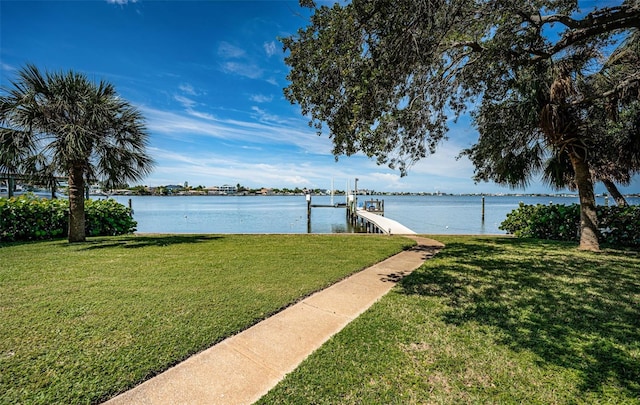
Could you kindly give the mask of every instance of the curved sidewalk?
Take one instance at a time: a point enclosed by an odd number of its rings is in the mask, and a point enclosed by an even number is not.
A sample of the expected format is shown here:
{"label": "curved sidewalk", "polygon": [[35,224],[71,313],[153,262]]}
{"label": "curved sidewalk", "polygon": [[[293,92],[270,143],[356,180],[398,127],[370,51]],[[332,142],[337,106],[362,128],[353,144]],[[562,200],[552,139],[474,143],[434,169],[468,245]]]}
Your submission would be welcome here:
{"label": "curved sidewalk", "polygon": [[310,354],[362,313],[387,292],[404,276],[412,272],[444,246],[439,242],[425,238],[409,236],[419,244],[413,248],[395,255],[306,298],[298,303],[194,356],[134,388],[106,402],[107,405],[138,404],[252,404],[277,384],[288,373],[292,371]]}

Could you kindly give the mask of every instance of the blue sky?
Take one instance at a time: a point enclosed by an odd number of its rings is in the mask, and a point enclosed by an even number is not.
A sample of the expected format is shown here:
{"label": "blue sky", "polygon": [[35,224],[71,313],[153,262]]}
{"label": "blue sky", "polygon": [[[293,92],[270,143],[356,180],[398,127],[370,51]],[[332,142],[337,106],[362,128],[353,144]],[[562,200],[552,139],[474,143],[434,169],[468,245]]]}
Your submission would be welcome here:
{"label": "blue sky", "polygon": [[[333,178],[336,188],[344,189],[347,182],[359,177],[359,187],[384,191],[468,193],[514,192],[490,183],[473,184],[473,167],[467,159],[455,160],[460,150],[471,145],[478,136],[465,116],[451,126],[449,140],[441,144],[438,152],[415,165],[405,177],[361,155],[333,158],[329,136],[318,137],[296,105],[291,105],[283,96],[288,68],[283,61],[284,55],[278,37],[288,36],[307,24],[309,13],[294,1],[156,1],[97,0],[77,1],[24,1],[0,0],[0,83],[6,86],[17,70],[27,62],[49,71],[76,70],[97,81],[105,80],[115,85],[119,94],[141,110],[151,135],[150,152],[157,162],[154,172],[141,183],[148,185],[184,184],[209,186],[239,183],[248,187],[330,188]],[[554,192],[536,181],[525,192]],[[640,181],[637,177],[631,187],[623,188],[625,192],[640,193]]]}

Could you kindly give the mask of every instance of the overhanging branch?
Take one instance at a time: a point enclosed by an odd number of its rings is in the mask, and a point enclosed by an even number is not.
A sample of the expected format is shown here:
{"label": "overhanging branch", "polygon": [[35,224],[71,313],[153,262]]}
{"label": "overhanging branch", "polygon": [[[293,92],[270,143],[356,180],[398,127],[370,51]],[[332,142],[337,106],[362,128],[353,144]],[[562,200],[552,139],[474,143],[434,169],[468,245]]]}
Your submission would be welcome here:
{"label": "overhanging branch", "polygon": [[623,29],[636,28],[640,28],[640,7],[636,6],[622,6],[607,8],[589,14],[581,20],[574,20],[567,17],[562,19],[557,15],[538,17],[542,24],[556,21],[568,23],[572,25],[566,25],[572,30],[567,31],[557,43],[547,49],[541,50],[533,58],[534,60],[545,58],[558,53],[571,46],[601,34]]}

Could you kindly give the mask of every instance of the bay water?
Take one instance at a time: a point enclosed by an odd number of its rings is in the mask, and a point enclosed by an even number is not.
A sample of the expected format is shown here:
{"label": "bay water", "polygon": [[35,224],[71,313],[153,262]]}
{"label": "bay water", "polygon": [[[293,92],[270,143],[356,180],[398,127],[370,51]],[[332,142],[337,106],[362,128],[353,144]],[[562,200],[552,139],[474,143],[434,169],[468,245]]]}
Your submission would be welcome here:
{"label": "bay water", "polygon": [[[354,231],[346,221],[346,208],[321,207],[312,208],[310,222],[307,218],[307,204],[305,196],[112,196],[119,202],[127,206],[131,200],[138,233],[239,233],[258,234],[281,233],[341,233]],[[558,196],[485,196],[485,217],[482,221],[482,196],[433,196],[411,195],[367,196],[359,195],[358,202],[374,199],[384,200],[384,215],[402,224],[420,234],[505,234],[498,226],[511,211],[517,208],[520,202],[527,204],[569,204],[578,203],[578,197]],[[312,205],[329,205],[332,201],[330,196],[312,196]],[[600,197],[596,199],[599,205],[613,204],[613,200]],[[345,202],[345,196],[334,196],[333,203]],[[629,204],[640,204],[640,198],[628,198]]]}

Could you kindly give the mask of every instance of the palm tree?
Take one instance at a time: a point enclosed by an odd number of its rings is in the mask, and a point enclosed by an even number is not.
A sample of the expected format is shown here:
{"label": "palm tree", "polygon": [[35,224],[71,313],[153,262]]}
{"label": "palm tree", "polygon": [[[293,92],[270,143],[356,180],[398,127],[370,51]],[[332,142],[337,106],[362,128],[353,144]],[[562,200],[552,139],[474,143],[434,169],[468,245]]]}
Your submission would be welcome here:
{"label": "palm tree", "polygon": [[[591,156],[595,158],[595,163],[590,164],[592,180],[602,182],[618,206],[628,206],[626,199],[621,193],[616,185],[616,182],[622,185],[628,185],[631,180],[631,175],[628,169],[619,167],[612,163],[603,161],[603,157],[592,153]],[[545,163],[543,178],[544,182],[554,189],[559,190],[567,188],[575,192],[576,188],[574,182],[575,175],[567,154],[553,154]],[[596,151],[606,151],[605,146]]]}
{"label": "palm tree", "polygon": [[461,156],[468,156],[476,168],[474,178],[478,181],[492,181],[513,186],[526,186],[532,175],[543,171],[545,180],[552,186],[558,188],[569,187],[578,191],[580,202],[580,249],[599,250],[596,205],[593,181],[602,181],[620,206],[626,203],[613,183],[625,185],[640,171],[640,97],[640,35],[636,30],[612,55],[603,65],[600,71],[589,76],[580,75],[595,49],[578,49],[552,64],[545,66],[523,68],[512,80],[519,86],[512,86],[502,102],[479,106],[475,121],[480,133],[479,141],[470,148],[463,151]]}
{"label": "palm tree", "polygon": [[117,95],[113,86],[102,81],[98,83],[91,82],[85,75],[70,71],[66,73],[42,73],[33,65],[27,65],[19,71],[9,88],[3,90],[0,96],[0,151],[4,158],[0,165],[9,168],[20,168],[28,172],[36,155],[42,161],[49,162],[47,173],[67,176],[69,189],[69,223],[68,234],[69,242],[85,241],[84,193],[86,181],[96,179],[112,182],[134,181],[142,178],[150,172],[154,162],[146,152],[148,137],[141,113]]}

